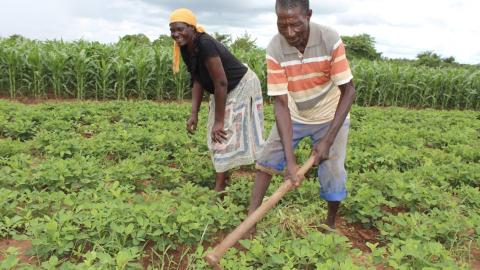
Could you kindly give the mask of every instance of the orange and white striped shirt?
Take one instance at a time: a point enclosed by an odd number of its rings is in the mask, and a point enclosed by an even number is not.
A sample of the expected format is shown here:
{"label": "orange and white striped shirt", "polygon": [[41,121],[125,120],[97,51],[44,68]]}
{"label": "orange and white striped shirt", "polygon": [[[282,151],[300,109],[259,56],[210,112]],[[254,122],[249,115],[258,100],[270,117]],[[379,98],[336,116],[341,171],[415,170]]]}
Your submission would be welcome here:
{"label": "orange and white striped shirt", "polygon": [[290,46],[281,34],[274,35],[267,48],[267,83],[269,96],[288,95],[288,105],[292,119],[296,122],[307,124],[318,124],[325,123],[333,119],[340,97],[340,91],[338,86],[349,82],[353,77],[346,57],[344,45],[337,32],[330,28],[310,22],[310,30],[309,39],[303,55],[294,47]]}

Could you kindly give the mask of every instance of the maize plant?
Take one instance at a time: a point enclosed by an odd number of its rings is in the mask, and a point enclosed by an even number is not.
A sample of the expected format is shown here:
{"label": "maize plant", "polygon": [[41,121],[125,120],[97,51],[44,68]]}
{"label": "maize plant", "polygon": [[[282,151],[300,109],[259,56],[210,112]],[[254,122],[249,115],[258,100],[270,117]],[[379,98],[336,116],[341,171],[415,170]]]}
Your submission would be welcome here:
{"label": "maize plant", "polygon": [[168,87],[167,85],[169,76],[168,75],[169,72],[173,72],[171,70],[172,61],[171,63],[171,50],[169,50],[165,47],[159,46],[154,46],[154,75],[153,73],[155,84],[155,98],[158,100],[162,100],[166,98],[170,98],[170,95],[166,95]]}
{"label": "maize plant", "polygon": [[132,71],[131,62],[130,64],[129,58],[131,54],[131,50],[132,46],[128,46],[122,44],[122,46],[116,47],[117,50],[115,58],[113,60],[116,77],[115,88],[116,97],[118,100],[122,99],[126,99],[127,95],[126,94],[128,84],[132,79],[131,75]]}
{"label": "maize plant", "polygon": [[154,67],[153,60],[154,54],[152,48],[146,46],[144,47],[136,48],[133,53],[131,62],[133,68],[134,80],[136,83],[136,88],[137,96],[141,99],[147,99],[149,86],[154,79]]}
{"label": "maize plant", "polygon": [[435,68],[383,61],[356,60],[351,62],[357,93],[356,103],[363,106],[383,106],[424,107],[443,109],[472,109],[476,110],[480,109],[480,70],[473,68],[451,67],[443,67]]}
{"label": "maize plant", "polygon": [[35,42],[30,49],[26,54],[26,58],[25,62],[26,66],[26,71],[24,75],[24,81],[27,85],[27,87],[31,94],[32,95],[37,98],[38,97],[45,96],[47,88],[46,71],[44,60],[44,50],[40,47],[41,45],[37,42]]}
{"label": "maize plant", "polygon": [[[79,41],[70,42],[56,41],[33,41],[16,36],[6,39],[0,39],[0,90],[7,90],[10,97],[15,98],[20,94],[25,96],[42,97],[52,93],[54,97],[85,99],[91,98],[98,99],[154,98],[158,100],[190,98],[190,77],[183,63],[179,73],[174,76],[171,70],[172,59],[171,44],[149,43],[139,45],[133,42],[125,41],[114,44],[101,44],[97,42]],[[434,68],[415,65],[411,63],[384,60],[376,61],[354,59],[350,62],[357,91],[356,104],[364,106],[393,106],[447,109],[480,109],[480,70],[475,67],[442,67]],[[233,47],[232,52],[255,72],[259,78],[264,92],[266,95],[266,81],[265,50],[256,48],[248,50]]]}
{"label": "maize plant", "polygon": [[185,93],[190,84],[189,81],[190,75],[189,77],[188,72],[186,67],[183,63],[180,66],[180,68],[179,72],[174,75],[173,79],[175,83],[175,88],[176,98],[177,100],[181,100],[185,98],[186,94]]}
{"label": "maize plant", "polygon": [[86,45],[84,42],[76,43],[75,49],[75,53],[72,54],[71,61],[74,80],[75,93],[76,99],[85,99],[85,94],[87,82],[87,72],[90,68],[90,58],[87,56]]}
{"label": "maize plant", "polygon": [[96,100],[100,95],[103,100],[109,98],[113,97],[110,95],[114,88],[115,79],[114,78],[115,73],[114,72],[113,62],[114,46],[98,46],[97,52],[91,62],[91,67],[88,71],[93,81],[94,89],[94,94]]}
{"label": "maize plant", "polygon": [[55,41],[51,42],[47,42],[46,47],[46,53],[44,54],[47,71],[49,75],[49,79],[53,90],[53,94],[55,98],[62,97],[67,97],[68,85],[68,76],[67,78],[69,53],[67,53],[66,47],[63,41]]}
{"label": "maize plant", "polygon": [[5,53],[5,59],[8,77],[9,93],[10,97],[14,99],[16,98],[17,94],[17,82],[19,75],[19,73],[21,73],[20,65],[21,61],[21,55],[20,51],[21,47],[17,47],[14,46],[6,48]]}

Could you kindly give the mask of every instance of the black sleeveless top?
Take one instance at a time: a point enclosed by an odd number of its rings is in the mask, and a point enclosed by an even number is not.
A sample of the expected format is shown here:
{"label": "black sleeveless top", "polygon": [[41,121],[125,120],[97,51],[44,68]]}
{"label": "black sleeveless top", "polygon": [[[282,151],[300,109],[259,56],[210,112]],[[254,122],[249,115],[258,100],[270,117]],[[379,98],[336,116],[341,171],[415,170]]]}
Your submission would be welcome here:
{"label": "black sleeveless top", "polygon": [[223,44],[219,42],[209,35],[205,33],[199,33],[195,41],[195,47],[194,52],[191,56],[188,51],[187,46],[181,47],[181,54],[184,62],[191,76],[191,86],[193,85],[193,81],[196,80],[201,84],[202,88],[208,91],[209,93],[214,94],[214,85],[212,79],[211,79],[205,64],[207,59],[211,57],[219,56],[221,60],[226,76],[228,83],[227,92],[229,92],[236,87],[248,70],[248,68],[244,65],[231,53],[227,50]]}

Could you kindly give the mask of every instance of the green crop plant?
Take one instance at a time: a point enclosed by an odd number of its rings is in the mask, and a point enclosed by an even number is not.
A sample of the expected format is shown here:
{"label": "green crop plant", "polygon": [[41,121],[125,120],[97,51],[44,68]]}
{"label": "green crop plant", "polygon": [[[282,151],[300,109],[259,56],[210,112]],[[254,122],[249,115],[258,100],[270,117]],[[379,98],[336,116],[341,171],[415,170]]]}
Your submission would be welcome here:
{"label": "green crop plant", "polygon": [[54,98],[67,97],[69,88],[68,83],[68,77],[67,73],[68,69],[69,52],[67,50],[65,43],[62,41],[50,41],[45,43],[45,49],[46,51],[44,55],[45,59],[45,64],[47,71],[49,75],[48,77],[53,91]]}
{"label": "green crop plant", "polygon": [[[76,102],[27,105],[0,99],[0,238],[29,241],[33,246],[27,253],[35,258],[29,263],[17,262],[14,250],[0,250],[1,266],[22,269],[134,269],[139,267],[173,269],[208,269],[203,257],[245,218],[255,175],[254,165],[242,167],[233,172],[222,201],[213,190],[215,176],[205,139],[206,125],[200,125],[195,136],[185,132],[185,121],[190,113],[190,104],[141,101]],[[343,201],[337,227],[340,235],[325,234],[319,226],[325,220],[326,204],[320,197],[316,171],[312,170],[299,188],[287,194],[277,206],[259,222],[255,238],[241,241],[237,249],[230,249],[219,263],[226,269],[473,269],[480,240],[480,172],[479,137],[480,123],[476,111],[362,107],[353,105],[350,117],[351,125],[346,163],[348,197]],[[310,139],[300,142],[295,155],[300,165],[311,152]],[[85,50],[92,63],[102,58],[109,62],[108,50],[101,57],[95,53],[94,45],[89,43]],[[274,121],[273,107],[267,104],[265,110],[266,127],[271,127]],[[285,179],[276,175],[267,192],[268,197]],[[203,102],[199,117],[200,123],[205,123],[208,111],[207,104]],[[116,98],[113,83],[105,89],[107,98]],[[132,95],[136,82],[126,83],[126,96]],[[64,83],[74,85],[73,75],[65,74]],[[394,93],[388,93],[379,99],[387,102]],[[149,98],[156,95],[155,89],[146,90]],[[373,92],[371,101],[378,102],[378,92]],[[86,91],[85,98],[95,97],[94,93]],[[423,91],[411,100],[427,95]],[[90,71],[86,76],[87,80],[94,79]],[[93,85],[87,82],[85,90]]]}

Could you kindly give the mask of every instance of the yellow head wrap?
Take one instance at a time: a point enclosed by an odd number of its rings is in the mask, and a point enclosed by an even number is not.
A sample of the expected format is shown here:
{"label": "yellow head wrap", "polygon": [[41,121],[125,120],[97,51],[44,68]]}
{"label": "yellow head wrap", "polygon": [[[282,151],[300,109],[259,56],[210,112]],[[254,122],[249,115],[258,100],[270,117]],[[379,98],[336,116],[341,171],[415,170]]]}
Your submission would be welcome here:
{"label": "yellow head wrap", "polygon": [[[203,27],[198,25],[197,26],[197,21],[195,16],[191,10],[185,8],[181,8],[173,11],[170,16],[170,23],[179,22],[185,23],[191,25],[195,27],[197,31],[203,33],[204,31]],[[176,73],[179,71],[180,59],[180,48],[178,44],[174,41],[173,48],[173,64],[172,68],[174,73]]]}

